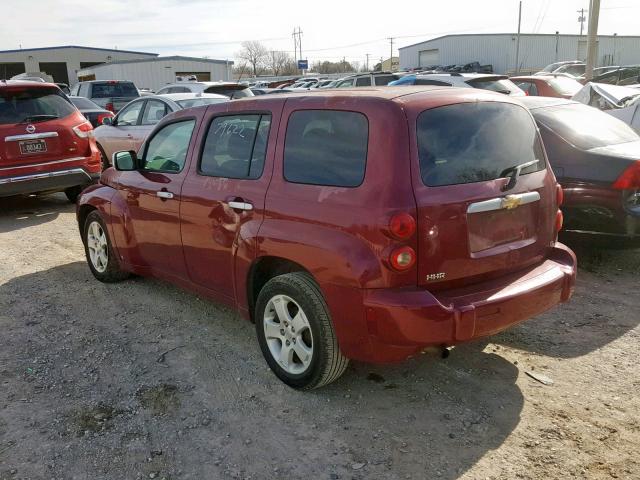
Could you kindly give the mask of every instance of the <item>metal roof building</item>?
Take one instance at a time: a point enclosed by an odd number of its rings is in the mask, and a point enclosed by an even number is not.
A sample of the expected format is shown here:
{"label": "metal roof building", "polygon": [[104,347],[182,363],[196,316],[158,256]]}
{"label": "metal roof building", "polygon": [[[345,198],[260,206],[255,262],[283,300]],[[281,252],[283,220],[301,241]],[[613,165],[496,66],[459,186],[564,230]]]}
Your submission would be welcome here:
{"label": "metal roof building", "polygon": [[28,72],[43,72],[52,76],[56,82],[72,84],[77,82],[77,71],[97,64],[127,60],[158,57],[156,53],[152,53],[71,45],[53,47],[20,49],[0,51],[0,79],[7,79],[18,74]]}
{"label": "metal roof building", "polygon": [[[516,69],[516,43],[517,35],[513,32],[499,34],[473,34],[447,35],[400,48],[400,68],[405,69],[435,65],[464,64],[477,61],[484,65],[491,64],[495,73],[513,73]],[[534,72],[555,61],[570,60],[586,60],[587,37],[578,35],[542,34],[520,34],[519,72]],[[611,36],[599,35],[598,40],[597,66],[640,64],[640,36]]]}
{"label": "metal roof building", "polygon": [[78,74],[79,80],[130,80],[139,88],[147,88],[155,91],[167,84],[176,82],[177,77],[187,77],[195,75],[199,81],[229,81],[232,77],[233,61],[179,56],[168,56],[134,60],[115,61],[83,69]]}

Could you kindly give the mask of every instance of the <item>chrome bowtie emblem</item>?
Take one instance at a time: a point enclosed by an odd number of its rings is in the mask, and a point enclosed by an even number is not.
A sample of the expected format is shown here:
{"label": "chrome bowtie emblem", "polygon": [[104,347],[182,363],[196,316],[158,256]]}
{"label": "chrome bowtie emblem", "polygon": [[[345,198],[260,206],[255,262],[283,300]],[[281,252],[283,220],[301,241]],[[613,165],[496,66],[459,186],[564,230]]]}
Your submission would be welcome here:
{"label": "chrome bowtie emblem", "polygon": [[26,126],[26,132],[30,134],[34,133],[36,131],[36,127],[34,125],[30,124]]}
{"label": "chrome bowtie emblem", "polygon": [[508,195],[502,199],[502,208],[507,209],[514,209],[521,205],[522,201],[523,200],[519,197],[512,195]]}

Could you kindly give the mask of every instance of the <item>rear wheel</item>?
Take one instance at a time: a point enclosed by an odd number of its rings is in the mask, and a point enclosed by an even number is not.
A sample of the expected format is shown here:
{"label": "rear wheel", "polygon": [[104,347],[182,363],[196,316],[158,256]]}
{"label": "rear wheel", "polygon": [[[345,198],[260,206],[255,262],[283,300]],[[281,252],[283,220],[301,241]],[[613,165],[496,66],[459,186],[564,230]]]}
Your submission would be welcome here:
{"label": "rear wheel", "polygon": [[92,211],[85,219],[83,240],[85,248],[85,252],[88,264],[93,274],[99,281],[107,283],[115,282],[123,280],[130,276],[130,273],[122,270],[115,254],[104,223],[100,215],[97,211]]}
{"label": "rear wheel", "polygon": [[282,381],[293,388],[309,390],[331,383],[343,374],[348,364],[348,359],[341,353],[326,304],[318,286],[309,274],[301,272],[295,272],[275,277],[268,281],[259,294],[255,311],[257,337],[263,354],[269,366]]}

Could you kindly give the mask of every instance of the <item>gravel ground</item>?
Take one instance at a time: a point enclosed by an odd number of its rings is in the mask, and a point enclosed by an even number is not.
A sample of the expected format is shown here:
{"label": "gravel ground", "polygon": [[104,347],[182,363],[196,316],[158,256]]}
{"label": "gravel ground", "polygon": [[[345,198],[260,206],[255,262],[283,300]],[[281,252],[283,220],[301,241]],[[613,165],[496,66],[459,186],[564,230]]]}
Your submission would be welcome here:
{"label": "gravel ground", "polygon": [[[239,319],[232,311],[161,282],[139,278],[108,286],[94,280],[86,264],[72,206],[60,195],[39,198],[0,200],[0,479],[249,479],[495,479],[640,478],[640,417],[638,349],[640,314],[640,250],[608,250],[580,247],[581,272],[573,301],[484,342],[457,347],[446,361],[427,354],[392,367],[353,363],[341,380],[321,390],[301,394],[281,384],[267,368],[259,350],[252,325]],[[553,380],[548,386],[527,373]]]}

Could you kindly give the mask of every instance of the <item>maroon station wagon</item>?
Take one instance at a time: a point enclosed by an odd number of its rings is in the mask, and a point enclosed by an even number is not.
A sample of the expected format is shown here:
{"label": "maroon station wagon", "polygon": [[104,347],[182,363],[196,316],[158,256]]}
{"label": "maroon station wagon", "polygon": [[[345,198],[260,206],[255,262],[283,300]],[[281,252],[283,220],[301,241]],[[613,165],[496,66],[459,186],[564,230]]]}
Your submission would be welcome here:
{"label": "maroon station wagon", "polygon": [[571,298],[577,269],[574,253],[556,240],[562,221],[562,192],[550,168],[533,117],[523,106],[503,95],[470,89],[398,87],[333,91],[260,97],[176,112],[161,120],[137,154],[131,151],[114,153],[114,166],[103,173],[100,183],[84,191],[76,211],[90,269],[99,281],[110,282],[124,279],[131,273],[158,277],[234,307],[255,322],[259,345],[272,371],[289,386],[308,390],[338,379],[350,359],[372,362],[400,361],[430,346],[448,346],[499,332]]}

